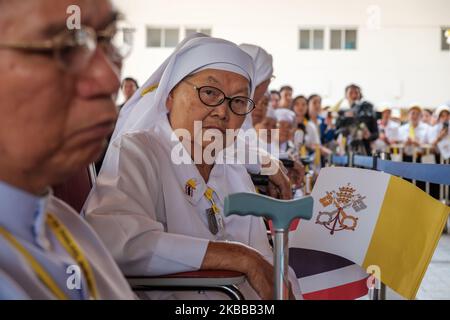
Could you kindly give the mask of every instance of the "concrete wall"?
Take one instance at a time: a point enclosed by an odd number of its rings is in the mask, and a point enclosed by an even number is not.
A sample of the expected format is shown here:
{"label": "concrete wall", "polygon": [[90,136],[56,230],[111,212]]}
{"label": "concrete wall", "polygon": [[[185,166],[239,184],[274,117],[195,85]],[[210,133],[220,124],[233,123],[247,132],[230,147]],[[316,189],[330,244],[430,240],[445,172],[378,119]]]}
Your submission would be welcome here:
{"label": "concrete wall", "polygon": [[[237,43],[253,43],[262,46],[274,56],[276,78],[270,87],[276,88],[285,84],[293,85],[296,94],[319,93],[332,104],[343,96],[344,87],[351,82],[361,84],[365,97],[374,102],[391,101],[396,105],[407,105],[412,102],[420,102],[427,106],[433,107],[450,100],[450,51],[441,51],[440,27],[450,25],[450,0],[281,0],[277,1],[249,0],[208,1],[204,0],[114,0],[119,9],[125,13],[131,23],[136,27],[135,48],[133,53],[125,63],[124,76],[130,75],[138,78],[142,84],[172,50],[164,48],[146,48],[146,26],[179,27],[210,27],[213,36],[225,38]],[[358,50],[329,50],[329,32],[325,31],[325,50],[298,50],[298,31],[300,27],[318,27],[328,29],[338,27],[358,28]]]}

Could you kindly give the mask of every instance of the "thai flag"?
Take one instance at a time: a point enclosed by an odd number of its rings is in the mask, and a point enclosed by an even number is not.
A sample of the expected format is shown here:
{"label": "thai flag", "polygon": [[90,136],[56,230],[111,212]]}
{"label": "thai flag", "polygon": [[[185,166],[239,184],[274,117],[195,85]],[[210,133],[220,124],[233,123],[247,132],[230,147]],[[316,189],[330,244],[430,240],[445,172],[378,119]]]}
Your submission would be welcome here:
{"label": "thai flag", "polygon": [[305,300],[353,300],[367,295],[368,291],[367,280],[369,276],[360,266],[342,257],[332,254],[324,252],[306,249],[296,248],[289,248],[289,264],[295,272],[301,288],[303,296]]}

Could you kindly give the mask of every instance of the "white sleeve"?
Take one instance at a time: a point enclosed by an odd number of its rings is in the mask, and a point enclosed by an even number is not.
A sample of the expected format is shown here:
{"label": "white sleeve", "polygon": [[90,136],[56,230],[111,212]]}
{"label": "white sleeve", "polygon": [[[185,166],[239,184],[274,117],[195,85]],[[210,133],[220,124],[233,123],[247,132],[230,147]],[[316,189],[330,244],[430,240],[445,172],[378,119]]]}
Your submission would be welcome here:
{"label": "white sleeve", "polygon": [[148,136],[124,136],[116,146],[118,148],[117,171],[111,170],[103,170],[98,178],[96,186],[89,198],[85,208],[86,219],[92,225],[116,260],[119,266],[126,275],[146,275],[153,276],[165,274],[199,270],[208,246],[208,240],[165,232],[164,224],[160,221],[165,221],[165,217],[157,217],[156,208],[158,199],[162,199],[162,189],[158,172],[159,165]]}
{"label": "white sleeve", "polygon": [[426,134],[428,143],[431,144],[436,140],[439,134],[439,129],[438,131],[439,126],[437,125],[433,126],[433,127],[431,126],[429,127]]}
{"label": "white sleeve", "polygon": [[431,143],[430,141],[430,137],[429,132],[433,130],[433,127],[430,126],[426,124],[425,123],[422,135],[419,138],[419,142],[422,144],[427,144]]}
{"label": "white sleeve", "polygon": [[306,144],[308,148],[312,148],[314,144],[315,145],[320,145],[320,139],[317,131],[315,125],[314,125],[309,122],[308,122],[306,126],[306,130],[307,134],[305,138],[305,144]]}
{"label": "white sleeve", "polygon": [[30,299],[24,291],[24,290],[17,285],[14,280],[0,270],[0,301],[5,300],[28,300]]}
{"label": "white sleeve", "polygon": [[296,148],[300,149],[300,148],[303,144],[305,141],[305,135],[303,131],[301,130],[296,130],[294,134],[294,144]]}
{"label": "white sleeve", "polygon": [[408,131],[409,126],[407,124],[400,126],[398,133],[399,142],[403,142],[403,143],[407,141],[408,139],[409,133],[409,129]]}

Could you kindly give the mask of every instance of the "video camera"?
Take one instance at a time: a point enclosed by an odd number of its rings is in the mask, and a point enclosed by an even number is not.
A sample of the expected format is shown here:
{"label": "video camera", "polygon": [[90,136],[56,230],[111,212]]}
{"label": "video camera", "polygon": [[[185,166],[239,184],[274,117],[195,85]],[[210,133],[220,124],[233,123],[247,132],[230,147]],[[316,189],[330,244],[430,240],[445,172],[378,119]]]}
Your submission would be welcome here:
{"label": "video camera", "polygon": [[376,114],[373,105],[367,101],[362,101],[352,105],[351,109],[342,111],[339,111],[336,123],[336,137],[341,134],[346,137],[352,152],[363,154],[368,154],[370,151],[370,142],[363,138],[364,131],[367,130],[371,133],[371,136],[378,131],[376,123]]}

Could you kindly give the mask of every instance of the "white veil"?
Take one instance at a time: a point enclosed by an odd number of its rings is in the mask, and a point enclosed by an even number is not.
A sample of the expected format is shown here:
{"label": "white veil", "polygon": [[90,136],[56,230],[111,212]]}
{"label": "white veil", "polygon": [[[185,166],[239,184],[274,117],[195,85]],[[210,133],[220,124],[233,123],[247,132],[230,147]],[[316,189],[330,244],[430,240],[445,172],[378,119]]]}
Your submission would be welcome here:
{"label": "white veil", "polygon": [[119,148],[117,142],[122,135],[131,132],[150,129],[160,120],[167,115],[166,100],[171,90],[185,77],[197,71],[205,69],[209,66],[214,69],[224,70],[234,72],[242,75],[249,79],[251,97],[254,92],[254,63],[251,57],[235,44],[225,40],[209,37],[202,34],[196,34],[184,40],[125,105],[122,110],[112,138],[105,157],[101,171],[116,172],[117,168]]}

